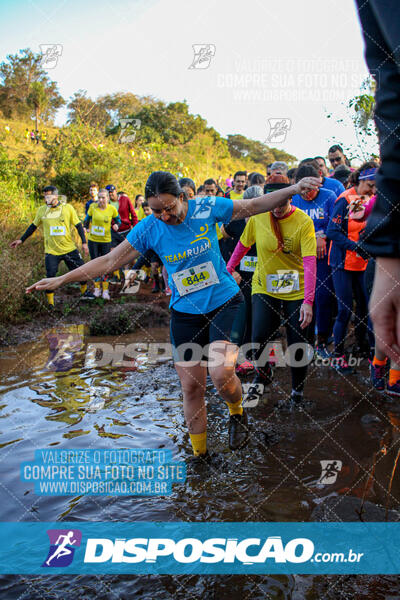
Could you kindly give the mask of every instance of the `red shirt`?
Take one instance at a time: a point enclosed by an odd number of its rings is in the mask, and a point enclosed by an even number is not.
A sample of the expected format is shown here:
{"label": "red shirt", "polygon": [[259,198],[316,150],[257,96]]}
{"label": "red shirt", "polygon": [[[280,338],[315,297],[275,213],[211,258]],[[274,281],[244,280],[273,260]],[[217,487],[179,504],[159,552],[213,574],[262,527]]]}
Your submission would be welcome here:
{"label": "red shirt", "polygon": [[119,199],[119,206],[118,210],[121,220],[121,224],[118,231],[126,231],[132,229],[138,222],[138,218],[134,208],[131,201],[128,196],[122,195]]}

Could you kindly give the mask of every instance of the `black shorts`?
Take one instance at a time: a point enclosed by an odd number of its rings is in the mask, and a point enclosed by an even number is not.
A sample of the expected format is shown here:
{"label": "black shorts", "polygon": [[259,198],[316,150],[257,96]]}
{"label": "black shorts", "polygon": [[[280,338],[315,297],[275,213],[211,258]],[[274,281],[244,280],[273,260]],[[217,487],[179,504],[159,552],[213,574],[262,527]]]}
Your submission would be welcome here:
{"label": "black shorts", "polygon": [[[45,259],[46,275],[48,278],[55,277],[57,273],[60,261],[64,261],[67,267],[70,271],[82,266],[84,262],[78,250],[76,249],[68,253],[61,255],[45,254]],[[80,283],[87,283],[85,281]]]}
{"label": "black shorts", "polygon": [[242,292],[238,293],[221,306],[206,314],[195,314],[179,312],[171,308],[170,335],[171,342],[173,349],[173,357],[175,362],[194,361],[207,360],[207,347],[211,342],[223,340],[230,341],[231,331],[237,311],[244,300]]}
{"label": "black shorts", "polygon": [[98,242],[90,240],[88,240],[88,246],[91,260],[92,260],[101,256],[103,256],[109,253],[111,249],[111,242]]}

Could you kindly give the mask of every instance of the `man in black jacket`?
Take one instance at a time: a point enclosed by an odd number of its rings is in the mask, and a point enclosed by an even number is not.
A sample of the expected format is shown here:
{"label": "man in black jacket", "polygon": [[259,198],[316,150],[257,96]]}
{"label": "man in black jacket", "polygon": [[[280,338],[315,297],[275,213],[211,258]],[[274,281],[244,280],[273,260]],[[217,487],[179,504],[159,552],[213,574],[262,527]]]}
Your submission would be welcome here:
{"label": "man in black jacket", "polygon": [[377,191],[377,199],[373,212],[368,220],[364,236],[364,246],[371,255],[377,257],[374,287],[370,302],[370,309],[377,345],[398,364],[400,360],[400,5],[399,0],[356,0],[365,43],[365,56],[370,71],[377,79],[375,120],[378,131],[382,164],[376,177]]}

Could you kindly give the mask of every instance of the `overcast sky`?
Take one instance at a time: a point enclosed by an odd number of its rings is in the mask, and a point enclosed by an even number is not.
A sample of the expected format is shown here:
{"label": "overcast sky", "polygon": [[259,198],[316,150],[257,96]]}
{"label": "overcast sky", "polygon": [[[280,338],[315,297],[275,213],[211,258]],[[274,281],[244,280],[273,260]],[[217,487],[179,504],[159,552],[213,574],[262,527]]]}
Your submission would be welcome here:
{"label": "overcast sky", "polygon": [[[368,75],[363,56],[363,45],[354,0],[308,0],[304,2],[265,0],[200,0],[52,0],[0,0],[0,21],[2,25],[0,40],[0,60],[26,46],[39,53],[41,44],[60,44],[63,51],[55,67],[48,70],[49,76],[58,82],[60,92],[66,100],[78,89],[85,89],[91,97],[118,91],[129,91],[139,95],[151,95],[166,101],[187,100],[191,111],[202,116],[223,135],[238,133],[265,142],[271,133],[269,121],[284,120],[283,125],[288,130],[286,136],[274,137],[268,143],[301,157],[326,153],[331,141],[339,141],[356,148],[355,135],[343,105],[358,92],[361,82]],[[210,45],[211,59],[199,62],[192,68],[195,44]],[[61,110],[56,118],[59,125],[65,121],[66,110]],[[344,124],[336,124],[337,118],[344,118]]]}

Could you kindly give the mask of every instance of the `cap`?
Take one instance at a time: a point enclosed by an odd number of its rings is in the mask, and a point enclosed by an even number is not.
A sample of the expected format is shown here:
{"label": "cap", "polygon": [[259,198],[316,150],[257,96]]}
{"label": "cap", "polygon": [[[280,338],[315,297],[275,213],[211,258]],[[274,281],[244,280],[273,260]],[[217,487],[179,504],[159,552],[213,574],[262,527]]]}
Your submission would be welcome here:
{"label": "cap", "polygon": [[287,171],[288,169],[288,165],[283,161],[275,161],[270,167],[271,170],[275,170],[278,169]]}
{"label": "cap", "polygon": [[110,184],[106,186],[105,189],[107,189],[109,192],[112,191],[116,190],[116,187],[114,185]]}

